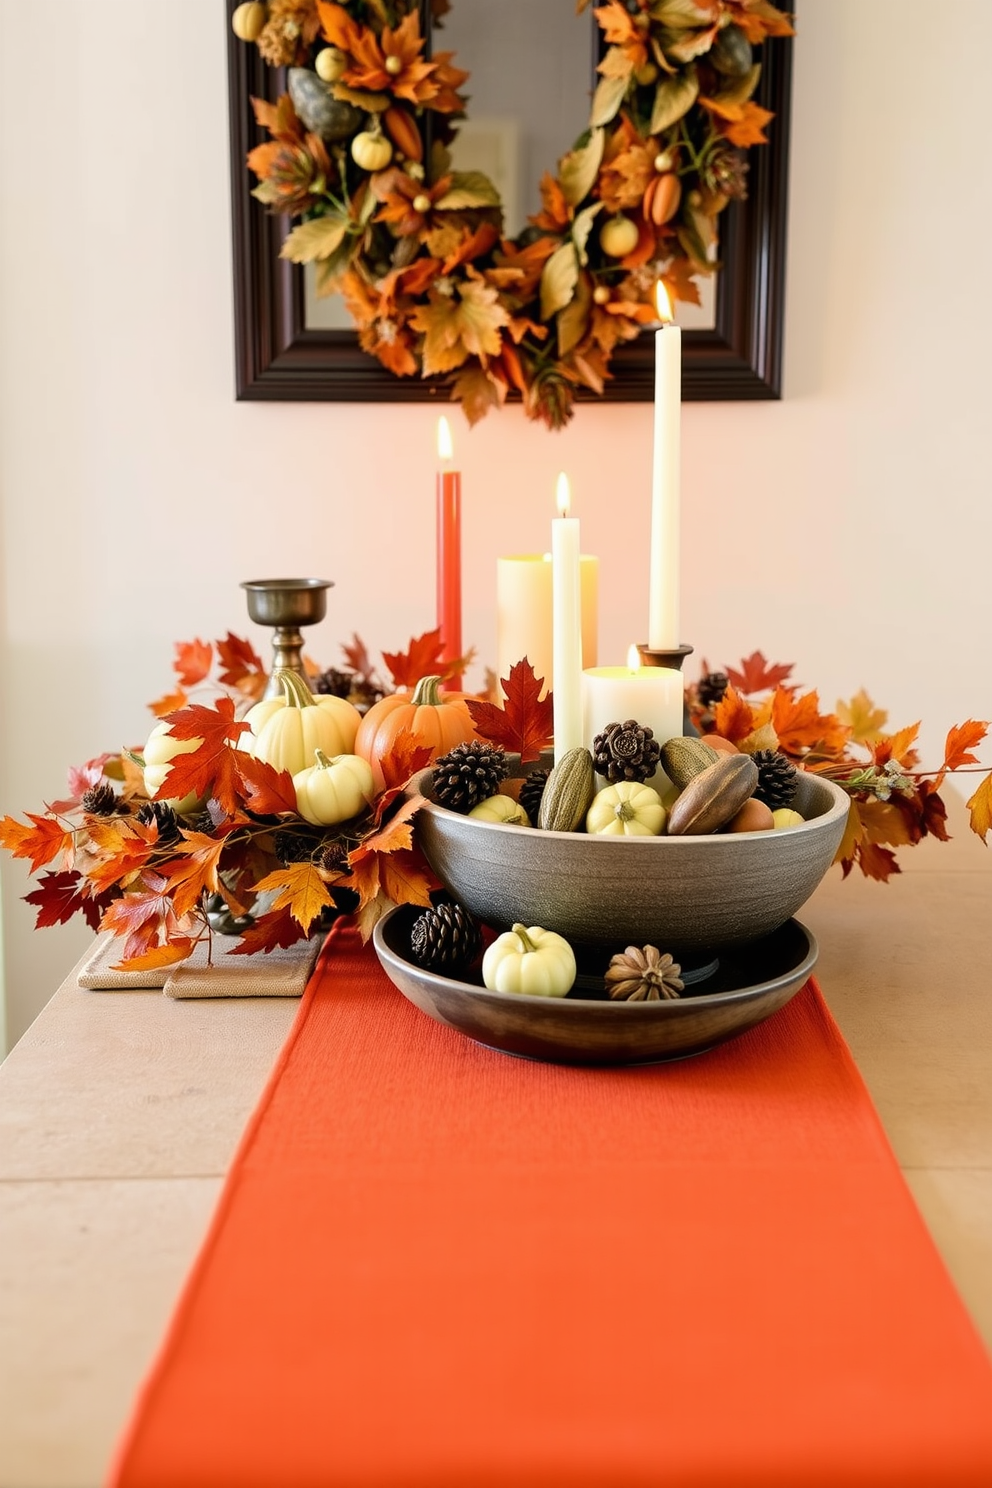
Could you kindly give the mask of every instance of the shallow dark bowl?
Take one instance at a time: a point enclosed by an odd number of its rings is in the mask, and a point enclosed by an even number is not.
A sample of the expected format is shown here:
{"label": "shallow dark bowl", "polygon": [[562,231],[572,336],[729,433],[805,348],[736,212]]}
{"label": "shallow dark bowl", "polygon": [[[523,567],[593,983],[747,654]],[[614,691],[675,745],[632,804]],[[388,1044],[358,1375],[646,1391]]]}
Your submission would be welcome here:
{"label": "shallow dark bowl", "polygon": [[807,981],[818,957],[814,936],[796,920],[790,920],[759,942],[721,953],[717,971],[675,1000],[654,1002],[613,1002],[570,993],[566,998],[521,996],[485,990],[480,979],[461,981],[441,976],[416,965],[410,953],[410,929],[420,910],[402,905],[388,913],[374,928],[374,945],[384,970],[403,995],[428,1016],[487,1046],[509,1053],[548,1061],[592,1065],[620,1065],[664,1061],[699,1053],[742,1033],[781,1009]]}
{"label": "shallow dark bowl", "polygon": [[[427,801],[414,818],[417,840],[436,875],[457,900],[486,923],[505,929],[516,922],[544,926],[580,943],[602,945],[649,942],[676,953],[739,944],[763,937],[790,918],[805,903],[830,867],[843,834],[850,802],[844,791],[830,781],[799,772],[795,807],[807,820],[787,830],[701,836],[626,838],[555,832],[486,822],[450,811],[430,800],[430,770],[417,781]],[[515,765],[512,775],[526,775],[531,767]]]}

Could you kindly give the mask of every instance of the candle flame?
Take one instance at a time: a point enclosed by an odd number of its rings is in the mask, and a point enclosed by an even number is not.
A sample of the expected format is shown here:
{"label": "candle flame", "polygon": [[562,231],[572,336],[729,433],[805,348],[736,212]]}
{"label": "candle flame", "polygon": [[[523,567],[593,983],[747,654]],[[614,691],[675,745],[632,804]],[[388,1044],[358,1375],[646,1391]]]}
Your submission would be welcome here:
{"label": "candle flame", "polygon": [[453,446],[449,423],[445,416],[441,416],[438,421],[437,436],[437,446],[438,458],[443,461],[450,461],[453,457]]}
{"label": "candle flame", "polygon": [[640,664],[640,656],[638,648],[636,644],[632,644],[628,650],[627,661],[628,669],[632,672],[639,670]]}
{"label": "candle flame", "polygon": [[670,297],[662,280],[658,280],[656,284],[655,293],[658,319],[667,323],[673,322],[673,315]]}
{"label": "candle flame", "polygon": [[562,471],[557,478],[556,502],[559,513],[563,518],[567,516],[570,508],[571,494],[569,477]]}

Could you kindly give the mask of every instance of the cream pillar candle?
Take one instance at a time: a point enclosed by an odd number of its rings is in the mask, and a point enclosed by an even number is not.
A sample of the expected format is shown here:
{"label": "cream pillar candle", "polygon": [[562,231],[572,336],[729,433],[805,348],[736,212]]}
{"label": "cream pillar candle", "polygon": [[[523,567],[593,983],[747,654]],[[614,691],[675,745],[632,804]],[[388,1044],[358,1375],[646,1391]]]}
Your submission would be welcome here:
{"label": "cream pillar candle", "polygon": [[582,641],[580,569],[580,525],[578,519],[569,516],[571,494],[567,476],[563,473],[558,476],[557,503],[560,516],[552,521],[552,591],[553,615],[552,638],[554,711],[554,751],[556,764],[568,751],[582,744]]}
{"label": "cream pillar candle", "polygon": [[663,323],[655,335],[655,377],[654,432],[650,547],[648,645],[655,650],[671,650],[680,646],[679,614],[681,354],[681,331],[672,321],[670,306],[663,285],[658,283],[658,314]]}
{"label": "cream pillar candle", "polygon": [[[552,619],[552,555],[531,553],[499,557],[497,561],[496,594],[497,625],[496,664],[498,677],[507,677],[512,666],[526,655],[530,661],[536,676],[544,679],[549,690],[553,687]],[[580,558],[580,577],[583,665],[595,665],[598,657],[598,558],[583,554]]]}
{"label": "cream pillar candle", "polygon": [[[636,646],[631,646],[627,667],[586,668],[583,673],[583,743],[591,749],[594,737],[612,723],[622,723],[632,719],[641,725],[650,727],[659,745],[683,733],[683,680],[681,672],[671,669],[639,666]],[[661,770],[647,782],[663,792],[669,782]]]}

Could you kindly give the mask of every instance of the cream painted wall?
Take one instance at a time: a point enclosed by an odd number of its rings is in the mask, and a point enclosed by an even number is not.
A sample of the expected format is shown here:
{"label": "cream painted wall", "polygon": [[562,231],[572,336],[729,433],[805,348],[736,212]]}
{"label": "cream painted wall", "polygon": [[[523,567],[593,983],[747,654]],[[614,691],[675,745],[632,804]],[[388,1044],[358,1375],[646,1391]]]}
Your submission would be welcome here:
{"label": "cream painted wall", "polygon": [[[432,624],[432,409],[337,405],[253,405],[234,402],[224,46],[221,6],[213,0],[176,0],[167,8],[125,0],[51,0],[41,63],[34,6],[0,0],[0,583],[3,705],[0,810],[18,814],[60,793],[67,764],[145,737],[145,701],[167,688],[174,639],[250,631],[238,580],[304,569],[335,579],[328,616],[309,649],[330,664],[353,629],[377,646],[394,646]],[[831,703],[865,685],[900,724],[922,716],[931,757],[950,722],[992,715],[989,461],[991,309],[981,270],[992,227],[982,90],[965,84],[962,59],[992,52],[992,9],[985,0],[944,0],[938,26],[927,0],[802,0],[796,78],[784,401],[760,405],[687,404],[684,416],[684,637],[715,664],[757,648],[787,661]],[[645,631],[651,408],[582,408],[566,433],[553,437],[511,410],[471,432],[455,423],[465,494],[466,636],[492,658],[494,557],[501,551],[545,545],[556,470],[570,470],[586,548],[602,557],[602,657],[619,657]],[[21,863],[2,862],[10,1036],[20,1034],[89,939],[79,925],[34,934]]]}

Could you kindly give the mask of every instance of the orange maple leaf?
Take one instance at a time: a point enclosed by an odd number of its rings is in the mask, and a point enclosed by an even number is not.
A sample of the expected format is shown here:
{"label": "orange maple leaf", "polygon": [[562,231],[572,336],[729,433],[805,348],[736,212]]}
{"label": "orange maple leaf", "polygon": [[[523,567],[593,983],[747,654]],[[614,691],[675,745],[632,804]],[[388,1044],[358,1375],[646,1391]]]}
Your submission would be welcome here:
{"label": "orange maple leaf", "polygon": [[816,747],[828,754],[839,752],[848,741],[849,731],[834,714],[820,714],[818,694],[815,690],[796,699],[791,689],[778,687],[772,699],[771,720],[783,752],[800,757]]}
{"label": "orange maple leaf", "polygon": [[[747,102],[741,106],[741,119],[729,120],[715,116],[716,129],[733,145],[745,149],[760,143],[768,143],[764,128],[774,116],[773,112],[753,102]],[[700,97],[699,103],[706,106],[708,101]]]}
{"label": "orange maple leaf", "polygon": [[189,642],[175,642],[175,656],[173,667],[183,688],[187,688],[200,682],[208,675],[212,664],[213,649],[210,643],[196,639]]}
{"label": "orange maple leaf", "polygon": [[74,840],[73,832],[65,829],[57,820],[27,812],[27,817],[34,826],[28,827],[7,815],[0,822],[0,846],[11,852],[14,857],[30,858],[32,872],[36,872],[62,854],[68,856],[71,852]]}
{"label": "orange maple leaf", "polygon": [[430,906],[430,892],[438,886],[419,853],[404,849],[383,855],[379,862],[380,890],[395,904],[405,903],[426,907]]}
{"label": "orange maple leaf", "polygon": [[918,762],[918,754],[912,747],[916,740],[920,726],[918,722],[891,735],[881,734],[868,746],[876,765],[883,765],[890,760],[894,760],[909,770]]}
{"label": "orange maple leaf", "polygon": [[944,771],[953,771],[968,765],[979,764],[978,757],[972,751],[973,747],[982,742],[988,733],[989,723],[985,721],[969,720],[962,725],[953,727],[949,730],[945,744]]}
{"label": "orange maple leaf", "polygon": [[219,890],[218,875],[220,860],[226,845],[226,837],[215,838],[199,832],[183,831],[184,844],[176,849],[177,855],[173,860],[161,866],[160,871],[170,884],[175,912],[181,917],[192,911],[199,903],[204,892],[215,893]]}
{"label": "orange maple leaf", "polygon": [[188,704],[188,695],[184,690],[180,689],[160,698],[148,704],[149,709],[157,719],[163,719],[168,713],[179,710]]}
{"label": "orange maple leaf", "polygon": [[727,688],[722,698],[714,711],[713,730],[717,735],[735,743],[751,735],[755,727],[755,715],[750,705],[731,683]]}
{"label": "orange maple leaf", "polygon": [[193,752],[175,757],[155,799],[182,797],[190,793],[197,796],[215,798],[227,813],[234,814],[240,803],[244,752],[231,747],[231,742],[249,728],[245,721],[235,721],[233,700],[222,696],[212,709],[195,703],[166,717],[173,735],[184,740],[199,738],[203,742]]}
{"label": "orange maple leaf", "polygon": [[889,848],[869,843],[863,843],[858,850],[857,860],[865,876],[886,883],[891,875],[900,873],[901,869],[896,860],[895,855]]}
{"label": "orange maple leaf", "polygon": [[193,937],[180,937],[171,939],[168,943],[156,946],[137,955],[131,956],[113,965],[111,969],[117,971],[132,971],[156,969],[182,962],[188,958],[194,946]]}
{"label": "orange maple leaf", "polygon": [[238,750],[237,766],[245,805],[248,810],[259,815],[276,815],[297,812],[296,794],[292,775],[287,771],[278,771],[266,762]]}
{"label": "orange maple leaf", "polygon": [[349,865],[352,871],[346,885],[359,896],[359,911],[376,898],[379,892],[380,855],[373,853],[360,857],[360,848],[349,854]]}

